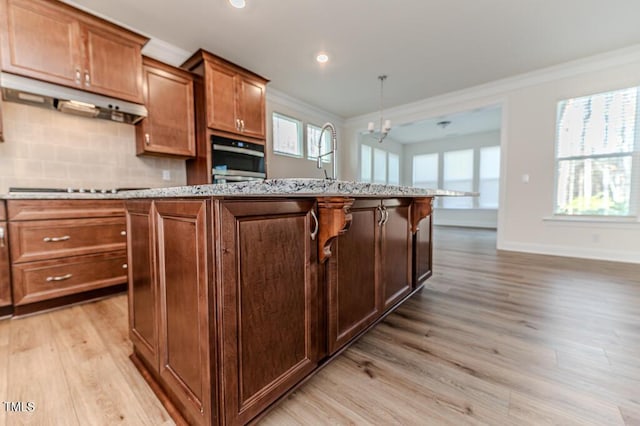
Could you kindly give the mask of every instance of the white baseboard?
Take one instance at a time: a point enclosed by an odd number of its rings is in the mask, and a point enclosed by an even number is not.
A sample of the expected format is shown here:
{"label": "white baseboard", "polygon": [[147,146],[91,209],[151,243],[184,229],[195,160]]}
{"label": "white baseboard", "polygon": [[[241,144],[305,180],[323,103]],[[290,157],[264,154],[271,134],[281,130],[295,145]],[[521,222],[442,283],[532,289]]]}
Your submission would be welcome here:
{"label": "white baseboard", "polygon": [[497,224],[493,221],[489,220],[489,221],[478,220],[472,219],[468,220],[450,219],[437,219],[434,217],[433,225],[438,226],[448,226],[465,227],[480,228],[497,229]]}
{"label": "white baseboard", "polygon": [[532,244],[516,242],[503,241],[498,243],[498,250],[521,252],[568,257],[572,257],[590,259],[640,264],[640,252],[636,251],[609,250],[588,248],[573,246],[565,246],[538,244]]}

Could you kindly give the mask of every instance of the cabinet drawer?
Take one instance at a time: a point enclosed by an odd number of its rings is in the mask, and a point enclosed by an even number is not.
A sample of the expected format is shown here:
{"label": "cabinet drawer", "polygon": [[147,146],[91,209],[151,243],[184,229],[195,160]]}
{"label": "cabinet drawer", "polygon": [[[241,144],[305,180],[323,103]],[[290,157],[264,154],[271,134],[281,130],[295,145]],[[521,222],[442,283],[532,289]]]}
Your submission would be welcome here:
{"label": "cabinet drawer", "polygon": [[8,219],[12,221],[54,219],[85,218],[108,217],[124,217],[124,204],[122,200],[9,200],[7,205],[8,215]]}
{"label": "cabinet drawer", "polygon": [[110,286],[127,282],[126,257],[126,251],[119,251],[114,253],[74,257],[60,260],[36,262],[20,265],[14,265],[12,270],[13,276],[14,304],[21,305]]}
{"label": "cabinet drawer", "polygon": [[40,221],[10,222],[11,254],[13,263],[21,263],[31,261],[52,259],[64,257],[105,252],[126,249],[126,227],[124,218],[98,218],[96,219],[59,220]]}

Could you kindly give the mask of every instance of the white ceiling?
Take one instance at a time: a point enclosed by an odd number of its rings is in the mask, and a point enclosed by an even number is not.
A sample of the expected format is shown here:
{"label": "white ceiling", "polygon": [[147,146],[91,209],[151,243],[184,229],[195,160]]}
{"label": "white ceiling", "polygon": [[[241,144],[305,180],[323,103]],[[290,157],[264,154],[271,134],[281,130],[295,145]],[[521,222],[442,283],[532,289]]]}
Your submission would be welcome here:
{"label": "white ceiling", "polygon": [[[191,52],[201,47],[271,79],[270,87],[345,118],[349,118],[378,110],[379,94],[378,74],[390,76],[385,83],[385,107],[396,106],[572,60],[640,43],[640,0],[391,0],[247,0],[247,7],[242,10],[231,8],[226,0],[68,0],[75,4]],[[330,62],[322,67],[316,62],[315,55],[322,50],[330,54]]]}
{"label": "white ceiling", "polygon": [[[498,130],[501,128],[501,108],[497,106],[495,107],[486,107],[444,116],[440,116],[403,125],[393,127],[388,136],[395,141],[403,144],[429,141],[470,134]],[[450,122],[445,126],[439,125],[439,123],[445,121]]]}

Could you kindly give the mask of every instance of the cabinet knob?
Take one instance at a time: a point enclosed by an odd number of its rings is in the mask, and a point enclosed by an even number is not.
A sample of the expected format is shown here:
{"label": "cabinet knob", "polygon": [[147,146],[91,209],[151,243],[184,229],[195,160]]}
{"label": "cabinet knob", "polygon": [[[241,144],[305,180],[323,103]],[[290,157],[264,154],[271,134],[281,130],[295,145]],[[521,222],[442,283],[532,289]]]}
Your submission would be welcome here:
{"label": "cabinet knob", "polygon": [[85,70],[85,86],[90,87],[91,84],[89,71],[87,70]]}
{"label": "cabinet knob", "polygon": [[150,135],[149,133],[145,133],[145,141],[146,145],[150,145]]}
{"label": "cabinet knob", "polygon": [[122,236],[126,236],[127,234],[127,232],[123,230],[123,231],[120,232],[121,237]]}
{"label": "cabinet knob", "polygon": [[127,269],[128,268],[128,264],[124,263],[126,264],[122,264],[122,269]]}

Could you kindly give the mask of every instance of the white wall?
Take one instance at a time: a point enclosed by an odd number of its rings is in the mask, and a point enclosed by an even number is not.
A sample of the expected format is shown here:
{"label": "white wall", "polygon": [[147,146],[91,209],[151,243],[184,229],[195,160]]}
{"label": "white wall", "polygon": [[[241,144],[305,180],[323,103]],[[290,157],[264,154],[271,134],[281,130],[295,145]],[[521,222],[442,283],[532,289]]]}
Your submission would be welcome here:
{"label": "white wall", "polygon": [[[550,220],[553,212],[555,127],[557,102],[563,99],[632,86],[640,84],[640,45],[569,63],[395,108],[385,112],[385,117],[397,125],[490,105],[501,105],[503,109],[501,140],[501,197],[498,218],[498,249],[640,263],[640,223],[636,218],[631,222],[572,221]],[[345,149],[343,173],[357,167],[358,133],[376,114],[371,114],[350,119],[345,123]],[[528,174],[531,180],[526,185],[522,180],[523,174]]]}
{"label": "white wall", "polygon": [[[405,155],[402,169],[404,173],[404,180],[407,184],[411,184],[413,172],[413,157],[417,155],[435,153],[441,154],[447,151],[470,149],[500,145],[500,131],[491,131],[450,137],[405,145],[404,150]],[[497,209],[449,209],[436,207],[434,214],[434,225],[465,226],[487,228],[497,228]],[[438,170],[441,175],[442,170]]]}
{"label": "white wall", "polygon": [[[306,125],[310,124],[320,127],[327,122],[332,122],[336,127],[339,146],[341,144],[343,132],[342,128],[343,120],[332,114],[312,106],[268,87],[267,88],[266,117],[267,123],[267,137],[266,141],[267,153],[267,178],[285,178],[292,177],[315,178],[324,178],[324,172],[317,168],[315,160],[307,160],[305,146],[305,158],[298,158],[273,153],[272,116],[275,112],[303,121],[303,143],[306,143]],[[323,163],[329,177],[332,175],[332,162]],[[337,176],[342,179],[341,173]],[[340,164],[340,157],[337,162]]]}

